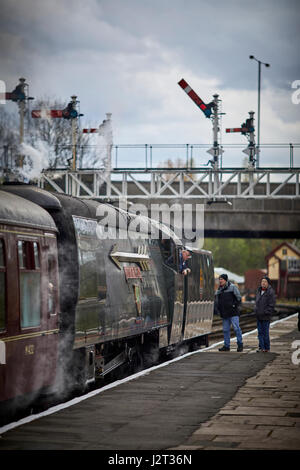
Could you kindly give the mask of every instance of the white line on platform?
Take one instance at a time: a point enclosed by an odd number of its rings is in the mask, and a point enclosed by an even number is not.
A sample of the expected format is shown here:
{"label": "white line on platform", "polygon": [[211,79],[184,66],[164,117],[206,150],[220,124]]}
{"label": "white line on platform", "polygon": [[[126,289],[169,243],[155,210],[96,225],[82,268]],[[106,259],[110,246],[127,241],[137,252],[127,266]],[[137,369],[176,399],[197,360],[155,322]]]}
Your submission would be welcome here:
{"label": "white line on platform", "polygon": [[[52,414],[77,404],[83,401],[108,390],[135,379],[141,376],[146,375],[153,371],[167,366],[172,363],[179,361],[189,356],[207,351],[224,343],[221,341],[203,349],[187,353],[164,363],[150,368],[132,375],[108,385],[100,389],[93,391],[64,403],[54,406],[43,412],[23,418],[16,422],[10,423],[0,428],[0,435],[15,428],[41,418]],[[270,324],[270,328],[277,324],[285,321],[298,315],[297,313],[276,321],[275,321]],[[256,332],[257,328],[241,335],[244,337]]]}

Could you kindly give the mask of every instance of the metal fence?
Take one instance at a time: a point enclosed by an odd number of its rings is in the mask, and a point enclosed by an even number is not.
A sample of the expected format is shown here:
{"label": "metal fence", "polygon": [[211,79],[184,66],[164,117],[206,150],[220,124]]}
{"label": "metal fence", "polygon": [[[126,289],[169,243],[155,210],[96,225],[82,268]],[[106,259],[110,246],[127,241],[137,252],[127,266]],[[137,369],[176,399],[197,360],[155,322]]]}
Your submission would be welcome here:
{"label": "metal fence", "polygon": [[[209,167],[211,157],[207,152],[212,144],[117,144],[112,146],[111,157],[111,169],[129,169],[184,168],[194,168]],[[260,146],[260,168],[300,168],[300,143],[285,143],[271,144],[265,143]],[[221,157],[219,163],[219,168],[243,168],[247,166],[248,157],[243,152],[245,145],[241,144],[223,144],[222,148],[224,152]],[[88,145],[84,147],[77,146],[78,159],[77,164],[77,169],[100,169],[103,165],[101,158],[105,149],[99,148],[99,157],[97,161],[97,145]],[[0,150],[0,171],[2,172],[6,169],[13,169],[18,153],[17,147],[3,146]],[[56,168],[67,169],[65,157],[62,162],[58,163]],[[72,146],[65,146],[59,150],[69,151],[71,160],[72,156]],[[54,160],[52,153],[47,155],[49,162]]]}
{"label": "metal fence", "polygon": [[[116,169],[123,168],[143,168],[150,169],[163,167],[164,168],[171,167],[198,168],[204,166],[208,166],[211,156],[206,152],[211,148],[211,144],[121,144],[113,146],[112,157],[112,167]],[[262,144],[260,147],[260,168],[275,167],[282,167],[289,168],[300,167],[300,144],[288,143],[278,144]],[[222,148],[224,152],[219,163],[219,168],[245,168],[248,157],[242,152],[246,146],[242,144],[223,144]]]}

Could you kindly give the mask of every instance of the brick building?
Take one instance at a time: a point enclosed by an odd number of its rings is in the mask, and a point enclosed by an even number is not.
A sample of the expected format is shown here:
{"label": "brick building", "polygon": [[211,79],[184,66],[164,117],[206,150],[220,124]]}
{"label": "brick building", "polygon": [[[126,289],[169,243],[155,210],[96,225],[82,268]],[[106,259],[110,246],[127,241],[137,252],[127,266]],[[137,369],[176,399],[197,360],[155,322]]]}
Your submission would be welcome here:
{"label": "brick building", "polygon": [[245,291],[246,299],[249,300],[255,299],[256,290],[260,285],[262,277],[267,274],[267,269],[250,269],[245,272]]}

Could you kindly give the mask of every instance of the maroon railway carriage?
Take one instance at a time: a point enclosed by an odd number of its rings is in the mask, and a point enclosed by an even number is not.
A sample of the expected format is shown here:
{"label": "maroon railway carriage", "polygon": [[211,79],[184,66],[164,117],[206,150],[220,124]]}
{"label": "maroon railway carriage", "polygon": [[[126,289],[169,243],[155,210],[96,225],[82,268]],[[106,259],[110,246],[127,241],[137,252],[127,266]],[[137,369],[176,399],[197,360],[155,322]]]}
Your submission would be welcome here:
{"label": "maroon railway carriage", "polygon": [[23,406],[32,401],[33,396],[53,383],[56,372],[58,341],[58,278],[56,234],[57,230],[52,218],[45,210],[33,203],[12,194],[0,191],[0,337],[0,402],[12,403],[14,407],[19,403]]}
{"label": "maroon railway carriage", "polygon": [[[35,397],[52,392],[53,399],[63,399],[108,375],[122,376],[122,370],[131,371],[142,365],[150,365],[164,355],[207,345],[213,317],[213,265],[211,253],[191,248],[190,271],[187,277],[181,274],[179,259],[183,244],[168,228],[161,225],[158,238],[148,236],[156,225],[148,218],[141,238],[137,238],[135,229],[138,216],[92,200],[87,201],[61,194],[53,194],[30,185],[8,185],[1,186],[0,195],[0,408],[6,413],[10,401],[12,410],[36,403]],[[107,236],[105,236],[107,223],[105,214],[110,214]],[[167,235],[165,244],[163,235]]]}

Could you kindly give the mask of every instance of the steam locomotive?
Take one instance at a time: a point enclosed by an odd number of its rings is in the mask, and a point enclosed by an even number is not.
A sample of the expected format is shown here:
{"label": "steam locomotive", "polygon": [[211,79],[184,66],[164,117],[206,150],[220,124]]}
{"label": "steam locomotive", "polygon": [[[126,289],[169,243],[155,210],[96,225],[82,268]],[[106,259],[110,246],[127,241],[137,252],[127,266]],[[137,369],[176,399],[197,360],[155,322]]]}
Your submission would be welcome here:
{"label": "steam locomotive", "polygon": [[[147,218],[147,224],[141,224],[139,236],[132,228],[137,221],[136,216],[112,205],[49,192],[27,184],[8,184],[0,187],[0,404],[2,412],[34,401],[37,397],[50,392],[63,397],[78,388],[83,388],[97,379],[113,374],[117,375],[125,366],[133,369],[137,366],[154,362],[162,355],[183,345],[192,348],[207,344],[213,316],[214,282],[212,254],[208,251],[191,249],[189,263],[190,273],[184,276],[180,271],[180,255],[183,244],[168,227]],[[158,237],[148,236],[155,229]]]}

